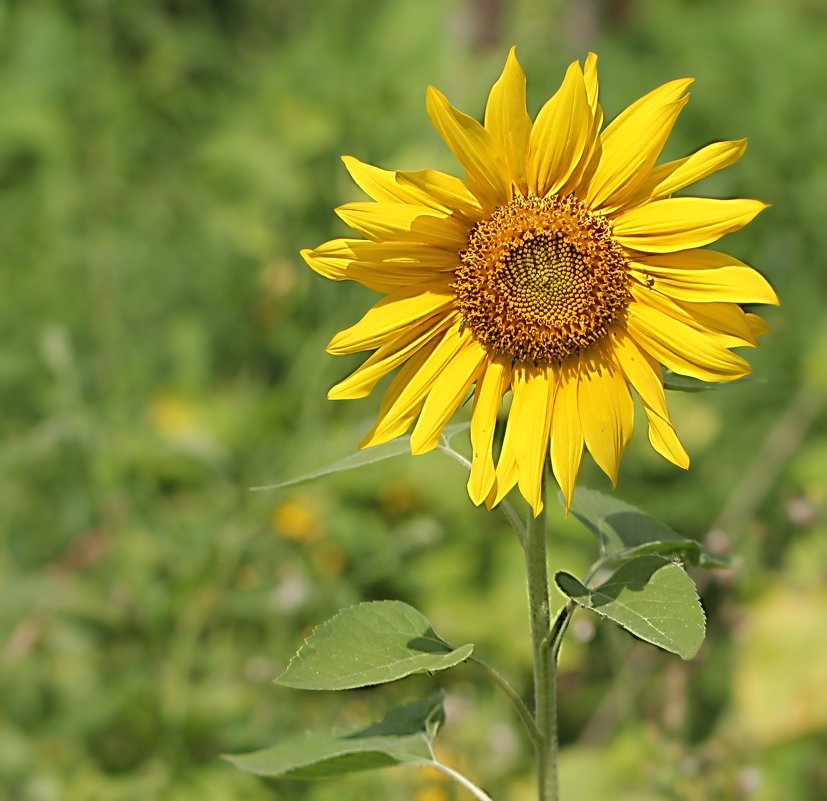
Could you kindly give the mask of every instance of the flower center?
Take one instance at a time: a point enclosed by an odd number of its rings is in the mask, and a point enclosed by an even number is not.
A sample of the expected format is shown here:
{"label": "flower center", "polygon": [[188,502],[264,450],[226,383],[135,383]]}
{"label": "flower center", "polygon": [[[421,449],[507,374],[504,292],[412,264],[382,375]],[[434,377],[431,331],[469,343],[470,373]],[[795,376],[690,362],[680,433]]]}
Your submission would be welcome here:
{"label": "flower center", "polygon": [[453,285],[463,320],[483,345],[522,361],[559,362],[607,335],[608,325],[620,315],[629,303],[627,261],[622,247],[612,238],[610,224],[604,217],[592,214],[574,196],[541,198],[517,196],[473,228]]}

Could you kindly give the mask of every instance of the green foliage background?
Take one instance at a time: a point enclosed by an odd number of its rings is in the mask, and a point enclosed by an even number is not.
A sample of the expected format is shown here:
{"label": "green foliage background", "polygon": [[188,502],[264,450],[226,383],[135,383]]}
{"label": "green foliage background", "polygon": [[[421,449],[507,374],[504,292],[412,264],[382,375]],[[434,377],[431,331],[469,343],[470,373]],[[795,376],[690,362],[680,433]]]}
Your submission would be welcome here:
{"label": "green foliage background", "polygon": [[[359,599],[398,598],[418,606],[449,641],[470,642],[528,689],[530,662],[519,548],[500,517],[470,506],[461,469],[436,455],[402,459],[274,494],[247,491],[349,453],[375,413],[376,400],[333,405],[325,390],[358,362],[324,355],[325,341],[366,309],[371,293],[357,286],[329,284],[306,269],[296,252],[343,232],[331,207],[358,196],[337,157],[345,152],[387,167],[457,169],[424,116],[423,89],[432,82],[468,113],[478,114],[513,42],[528,73],[531,110],[557,88],[566,63],[592,49],[600,53],[602,98],[609,117],[659,82],[689,74],[698,80],[666,155],[682,155],[713,139],[751,137],[744,160],[700,187],[710,195],[760,197],[774,205],[725,248],[759,267],[777,287],[784,304],[767,315],[775,330],[751,356],[758,381],[720,392],[673,397],[674,418],[694,460],[688,475],[662,462],[639,436],[625,457],[618,493],[684,533],[741,556],[741,569],[700,578],[711,631],[699,658],[685,665],[581,614],[563,661],[561,715],[566,801],[590,801],[604,793],[618,799],[821,799],[826,796],[827,540],[821,511],[827,493],[825,267],[827,248],[827,105],[823,101],[827,13],[819,0],[560,0],[375,2],[256,0],[3,0],[0,4],[0,471],[0,798],[18,801],[349,799],[448,801],[462,796],[437,777],[401,770],[325,785],[261,782],[234,769],[217,755],[267,746],[286,731],[379,719],[390,705],[447,686],[449,715],[441,755],[501,798],[531,799],[529,750],[507,706],[471,668],[336,697],[285,690],[271,684],[310,627]],[[595,542],[575,521],[555,513],[552,567],[577,572],[589,563]],[[583,483],[605,489],[606,481],[587,465]]]}

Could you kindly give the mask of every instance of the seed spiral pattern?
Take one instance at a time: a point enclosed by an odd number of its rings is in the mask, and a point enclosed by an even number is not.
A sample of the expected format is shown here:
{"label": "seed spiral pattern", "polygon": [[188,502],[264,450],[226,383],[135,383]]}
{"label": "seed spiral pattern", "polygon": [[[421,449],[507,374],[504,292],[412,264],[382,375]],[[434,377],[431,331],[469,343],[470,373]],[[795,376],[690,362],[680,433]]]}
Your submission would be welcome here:
{"label": "seed spiral pattern", "polygon": [[606,336],[609,325],[621,315],[629,302],[627,260],[623,248],[613,239],[609,220],[591,213],[574,196],[518,196],[472,228],[466,249],[460,253],[461,262],[453,286],[464,323],[483,345],[520,361],[559,362]]}

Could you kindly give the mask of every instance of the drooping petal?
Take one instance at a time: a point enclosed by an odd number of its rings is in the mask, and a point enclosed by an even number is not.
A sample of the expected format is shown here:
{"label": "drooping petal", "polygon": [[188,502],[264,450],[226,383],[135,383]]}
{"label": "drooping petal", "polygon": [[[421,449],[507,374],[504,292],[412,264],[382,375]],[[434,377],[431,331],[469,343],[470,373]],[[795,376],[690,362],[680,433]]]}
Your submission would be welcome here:
{"label": "drooping petal", "polygon": [[649,253],[664,253],[703,246],[731,232],[738,230],[751,220],[768,205],[758,200],[746,199],[725,200],[694,197],[681,197],[660,200],[622,212],[613,219],[613,235],[624,247]]}
{"label": "drooping petal", "polygon": [[468,492],[473,503],[478,506],[490,492],[495,478],[495,468],[492,453],[492,448],[497,419],[503,396],[510,384],[512,375],[511,360],[500,356],[492,356],[482,377],[478,380],[474,398],[470,432],[472,451],[472,465],[468,482]]}
{"label": "drooping petal", "polygon": [[551,422],[550,441],[552,470],[562,492],[566,509],[571,505],[577,475],[581,466],[584,440],[580,419],[578,396],[579,360],[576,355],[564,361],[559,370],[557,389],[554,397]]}
{"label": "drooping petal", "polygon": [[494,482],[490,491],[485,500],[485,505],[488,510],[499,504],[517,483],[519,474],[516,459],[514,430],[510,436],[508,434],[508,424],[507,422],[503,445],[497,463]]}
{"label": "drooping petal", "polygon": [[757,344],[742,309],[737,304],[716,302],[702,303],[688,303],[675,300],[652,288],[637,286],[633,284],[630,288],[630,294],[639,302],[656,308],[666,316],[691,326],[725,348],[738,347],[753,347]]}
{"label": "drooping petal", "polygon": [[409,327],[426,327],[434,315],[445,315],[455,302],[454,292],[448,284],[419,284],[405,287],[389,295],[378,302],[354,325],[340,332],[333,337],[327,347],[328,352],[337,355],[376,348],[393,338],[401,331]]}
{"label": "drooping petal", "polygon": [[438,246],[461,248],[467,239],[467,227],[455,218],[426,207],[400,203],[376,202],[351,202],[343,205],[335,210],[338,216],[349,226],[367,238],[376,241],[394,240],[423,242]]}
{"label": "drooping petal", "polygon": [[466,171],[471,190],[482,202],[492,208],[508,201],[511,190],[511,182],[507,166],[501,157],[490,134],[479,122],[454,108],[442,94],[430,85],[426,94],[426,107],[430,120]]}
{"label": "drooping petal", "polygon": [[437,316],[431,318],[430,324],[413,326],[403,330],[397,337],[381,346],[358,368],[349,376],[331,388],[328,393],[328,400],[354,399],[364,397],[370,393],[381,378],[406,361],[414,354],[449,327],[454,318]]}
{"label": "drooping petal", "polygon": [[616,362],[631,385],[642,400],[662,415],[668,417],[668,413],[663,385],[662,372],[656,361],[620,328],[614,328],[610,333],[611,348]]}
{"label": "drooping petal", "polygon": [[538,365],[520,364],[515,369],[513,385],[514,398],[511,411],[518,425],[515,429],[515,455],[518,471],[518,487],[531,506],[536,517],[543,509],[542,490],[543,469],[548,451],[552,404],[556,378],[554,368],[550,365]]}
{"label": "drooping petal", "polygon": [[634,405],[623,376],[600,345],[596,345],[578,355],[580,360],[577,398],[584,440],[595,461],[609,477],[614,485],[617,479],[621,456],[631,437],[634,425]]}
{"label": "drooping petal", "polygon": [[605,213],[622,206],[642,182],[654,165],[683,106],[688,98],[684,94],[692,79],[679,79],[667,83],[653,90],[628,107],[606,128],[600,137],[601,153],[599,162],[586,195],[586,203],[591,209]]}
{"label": "drooping petal", "polygon": [[529,140],[532,124],[526,109],[526,77],[516,57],[515,48],[511,47],[502,75],[491,89],[485,111],[485,128],[504,159],[512,183],[524,195],[527,189],[526,178],[526,163]]}
{"label": "drooping petal", "polygon": [[434,382],[428,394],[416,425],[411,436],[411,453],[420,454],[433,449],[438,444],[440,435],[444,427],[466,395],[471,386],[476,380],[488,353],[474,338],[466,339],[459,351],[445,366]]}
{"label": "drooping petal", "polygon": [[632,302],[628,307],[626,321],[627,331],[643,349],[668,368],[676,372],[706,381],[716,382],[727,381],[746,376],[750,371],[750,365],[746,360],[728,350],[713,338],[645,303]]}
{"label": "drooping petal", "polygon": [[654,450],[672,463],[681,468],[688,469],[690,463],[690,459],[679,438],[671,422],[657,414],[647,404],[643,403],[643,408],[648,420],[648,438]]}
{"label": "drooping petal", "polygon": [[573,62],[569,67],[559,90],[542,108],[538,114],[531,132],[528,159],[528,188],[540,197],[555,193],[562,187],[588,154],[593,143],[592,134],[594,116],[590,108],[582,71],[579,62]]}
{"label": "drooping petal", "polygon": [[663,384],[662,371],[656,360],[643,350],[622,330],[615,329],[611,334],[611,344],[615,360],[628,382],[640,398],[649,426],[649,440],[655,450],[676,465],[685,469],[689,464],[689,458],[678,438],[670,419]]}
{"label": "drooping petal", "polygon": [[[393,402],[380,417],[375,426],[361,442],[360,448],[386,441],[404,431],[423,407],[428,394],[437,378],[448,366],[467,342],[472,338],[469,329],[461,330],[461,324],[458,319],[444,334],[428,357],[414,374],[410,375],[406,383],[399,391]],[[400,430],[402,423],[406,426]]]}
{"label": "drooping petal", "polygon": [[443,329],[438,335],[433,337],[405,362],[390,383],[381,400],[377,420],[373,427],[359,442],[359,447],[363,448],[383,443],[403,434],[407,431],[418,415],[424,403],[424,397],[420,398],[417,402],[409,405],[403,410],[398,410],[391,419],[388,415],[410,382],[428,361],[436,348],[444,340],[445,330]]}
{"label": "drooping petal", "polygon": [[497,505],[517,483],[519,476],[519,470],[517,460],[517,453],[521,436],[520,428],[525,425],[525,421],[520,414],[520,407],[525,399],[525,393],[518,389],[518,385],[522,388],[523,384],[520,380],[517,373],[517,364],[511,374],[512,403],[508,414],[503,441],[496,467],[494,481],[488,496],[485,500],[486,507],[490,509]]}

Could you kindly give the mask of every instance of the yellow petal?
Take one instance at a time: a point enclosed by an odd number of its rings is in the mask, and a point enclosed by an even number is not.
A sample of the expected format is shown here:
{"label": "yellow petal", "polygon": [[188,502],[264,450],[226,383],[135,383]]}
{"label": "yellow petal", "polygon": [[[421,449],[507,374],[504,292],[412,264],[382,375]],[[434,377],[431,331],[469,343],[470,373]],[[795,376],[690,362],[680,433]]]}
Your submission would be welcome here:
{"label": "yellow petal", "polygon": [[649,285],[676,299],[694,302],[707,302],[718,301],[738,303],[755,303],[778,304],[778,299],[773,289],[763,276],[751,267],[729,255],[712,250],[692,249],[673,253],[666,253],[634,259],[629,266],[650,277]]}
{"label": "yellow petal", "polygon": [[595,461],[609,477],[614,485],[617,479],[621,456],[631,436],[634,425],[634,406],[624,377],[600,346],[596,345],[579,354],[580,365],[577,397],[584,440]]}
{"label": "yellow petal", "polygon": [[586,89],[588,102],[593,112],[597,111],[599,107],[598,103],[599,89],[597,66],[598,55],[593,52],[589,52],[584,62],[583,70],[584,80],[584,84]]}
{"label": "yellow petal", "polygon": [[386,417],[410,382],[427,362],[440,342],[443,335],[434,337],[407,360],[390,383],[381,401],[377,421],[372,428],[359,443],[359,447],[363,448],[383,443],[405,433],[416,418],[424,402],[424,398],[406,408],[404,412],[395,414],[392,420]]}
{"label": "yellow petal", "polygon": [[502,152],[512,183],[525,195],[527,188],[525,173],[529,139],[531,128],[531,120],[526,109],[526,77],[516,57],[515,48],[512,47],[501,75],[491,90],[485,112],[485,127],[498,150]]}
{"label": "yellow petal", "polygon": [[566,360],[560,368],[557,387],[553,404],[550,434],[552,470],[563,494],[566,510],[570,507],[578,472],[581,464],[584,443],[579,411],[578,394],[579,360],[575,356]]}
{"label": "yellow petal", "polygon": [[747,322],[754,337],[758,337],[764,335],[772,330],[763,318],[756,314],[750,313],[746,313],[745,316]]}
{"label": "yellow petal", "polygon": [[625,109],[604,131],[600,138],[601,152],[599,164],[591,180],[585,201],[593,210],[606,212],[621,206],[635,191],[651,170],[687,98],[684,93],[691,83],[692,79],[679,79],[665,84],[653,90]]}
{"label": "yellow petal", "polygon": [[355,183],[370,197],[375,201],[430,206],[429,197],[421,191],[416,191],[413,187],[400,185],[397,180],[397,175],[395,171],[388,171],[363,162],[349,155],[344,155],[342,160]]}
{"label": "yellow petal", "polygon": [[484,203],[492,208],[509,201],[511,192],[511,183],[506,164],[498,153],[496,145],[488,131],[474,119],[456,110],[439,91],[429,85],[426,95],[426,104],[428,116],[446,143],[465,169],[472,191]]}
{"label": "yellow petal", "polygon": [[747,143],[747,139],[711,143],[686,158],[666,163],[655,168],[647,182],[651,188],[648,196],[653,200],[667,197],[677,191],[696,182],[709,175],[736,162],[744,153]]}
{"label": "yellow petal", "polygon": [[460,179],[436,170],[425,169],[417,171],[400,171],[396,173],[398,183],[416,188],[428,199],[428,205],[460,215],[467,221],[476,222],[482,215],[482,210],[478,200]]}
{"label": "yellow petal", "polygon": [[320,275],[332,280],[354,280],[373,290],[387,294],[407,285],[424,281],[441,282],[446,275],[453,272],[459,265],[458,254],[421,243],[375,242],[358,239],[337,239],[322,244],[314,250],[305,249],[299,252],[309,266]]}
{"label": "yellow petal", "polygon": [[472,450],[472,466],[468,482],[468,492],[473,503],[478,506],[490,492],[495,477],[495,469],[492,454],[492,447],[497,418],[503,396],[511,382],[511,367],[510,360],[501,356],[496,356],[491,359],[477,385],[474,398],[470,434]]}
{"label": "yellow petal", "polygon": [[357,185],[376,202],[401,203],[423,206],[443,214],[458,213],[477,220],[481,212],[479,203],[459,178],[434,170],[424,170],[412,172],[400,171],[389,171],[362,162],[351,156],[341,156],[344,163]]}
{"label": "yellow petal", "polygon": [[[309,252],[309,256],[318,261],[330,259],[332,261],[337,259],[346,262],[353,261],[365,266],[394,265],[427,268],[440,273],[456,269],[461,264],[455,250],[446,250],[429,244],[417,242],[398,242],[390,241],[378,242],[362,239],[350,239],[344,238],[329,241]],[[349,277],[344,266],[332,264],[328,267],[322,266],[321,274],[336,280]],[[323,270],[330,270],[330,276]]]}
{"label": "yellow petal", "polygon": [[343,239],[327,241],[315,249],[306,248],[301,250],[300,254],[307,264],[316,272],[326,278],[336,281],[340,281],[348,279],[347,268],[353,257],[347,249],[347,240]]}
{"label": "yellow petal", "polygon": [[597,55],[591,51],[585,60],[583,70],[585,88],[592,119],[591,129],[587,138],[587,146],[580,161],[564,184],[558,189],[558,194],[563,195],[572,193],[581,199],[585,198],[592,178],[599,164],[601,151],[600,142],[598,135],[603,121],[603,111],[598,101],[599,91],[597,68]]}
{"label": "yellow petal", "polygon": [[664,390],[661,368],[653,358],[644,350],[620,327],[616,327],[610,333],[611,346],[615,360],[630,384],[644,402],[662,416],[668,419],[668,412]]}
{"label": "yellow petal", "polygon": [[693,197],[681,197],[655,201],[621,213],[613,219],[613,232],[616,239],[625,247],[650,253],[662,253],[698,247],[709,243],[728,233],[738,230],[751,220],[768,205],[758,200],[744,199],[725,200]]}
{"label": "yellow petal", "polygon": [[528,159],[528,184],[530,189],[541,197],[557,192],[579,165],[592,144],[591,138],[593,117],[588,100],[581,67],[578,62],[573,62],[569,67],[559,90],[547,101],[538,114],[531,132]]}
{"label": "yellow petal", "polygon": [[486,507],[490,509],[497,505],[516,484],[519,476],[519,470],[517,462],[517,451],[520,440],[520,427],[525,425],[525,420],[519,416],[520,404],[525,396],[517,393],[517,367],[511,373],[512,403],[508,414],[504,436],[495,472],[495,479],[488,496],[485,501]]}
{"label": "yellow petal", "polygon": [[653,412],[647,405],[642,404],[649,424],[648,433],[649,440],[654,450],[676,466],[687,469],[690,463],[690,459],[671,423]]}
{"label": "yellow petal", "polygon": [[723,347],[713,338],[645,303],[633,302],[627,308],[626,326],[629,333],[642,348],[662,364],[675,372],[707,381],[718,382],[731,380],[747,375],[751,368],[747,361]]}
{"label": "yellow petal", "polygon": [[420,454],[433,449],[438,443],[442,430],[459,405],[478,376],[481,367],[487,355],[485,350],[473,337],[465,340],[461,349],[445,366],[434,382],[428,394],[416,425],[411,436],[411,453]]}
{"label": "yellow petal", "polygon": [[675,432],[670,419],[663,384],[661,368],[653,358],[639,347],[622,329],[615,329],[611,335],[611,344],[615,359],[626,379],[639,396],[648,421],[649,440],[655,450],[676,465],[684,468],[688,467],[689,459]]}
{"label": "yellow petal", "polygon": [[518,470],[518,484],[520,491],[529,503],[536,517],[543,509],[542,486],[544,469],[549,447],[549,437],[556,377],[554,368],[550,365],[525,365],[522,378],[518,367],[514,392],[516,411],[512,405],[512,413],[517,415],[520,426],[517,430],[516,459]]}
{"label": "yellow petal", "polygon": [[367,396],[373,389],[379,380],[408,359],[449,326],[452,321],[451,317],[437,317],[427,326],[413,326],[405,330],[396,338],[380,347],[354,372],[329,390],[328,399],[333,400],[354,399]]}
{"label": "yellow petal", "polygon": [[467,239],[468,229],[459,220],[423,206],[396,203],[352,202],[335,209],[338,216],[349,226],[367,238],[375,241],[390,240],[414,241],[423,242],[437,246],[462,247]]}
{"label": "yellow petal", "polygon": [[652,306],[670,317],[689,325],[711,338],[718,344],[726,348],[747,346],[752,348],[757,344],[742,309],[737,304],[716,302],[700,303],[691,303],[675,300],[654,289],[632,284],[629,292],[635,300],[641,303]]}
{"label": "yellow petal", "polygon": [[445,316],[454,303],[455,295],[450,286],[434,284],[420,284],[400,289],[379,301],[357,323],[334,336],[326,349],[335,356],[378,347],[396,336],[403,330],[411,326],[424,328],[429,325],[432,317],[436,315]]}
{"label": "yellow petal", "polygon": [[376,444],[397,436],[403,423],[405,431],[415,415],[419,413],[431,388],[439,375],[455,357],[463,346],[472,336],[467,328],[460,334],[460,323],[458,319],[444,334],[428,357],[414,374],[409,377],[407,382],[399,391],[393,402],[383,413],[380,409],[380,417],[375,427],[360,443],[360,447]]}
{"label": "yellow petal", "polygon": [[517,483],[519,473],[516,460],[516,437],[515,432],[516,420],[512,421],[513,404],[509,413],[503,443],[497,463],[494,482],[485,502],[486,508],[490,510],[500,502]]}

